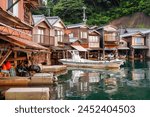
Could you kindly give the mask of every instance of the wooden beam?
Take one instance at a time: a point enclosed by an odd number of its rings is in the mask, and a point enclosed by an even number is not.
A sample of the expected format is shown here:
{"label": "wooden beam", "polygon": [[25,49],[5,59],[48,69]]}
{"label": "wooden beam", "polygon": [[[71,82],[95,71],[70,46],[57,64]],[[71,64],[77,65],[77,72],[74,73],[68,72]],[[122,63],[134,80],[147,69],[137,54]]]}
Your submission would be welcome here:
{"label": "wooden beam", "polygon": [[17,59],[16,61],[17,57],[17,52],[15,50],[14,55],[14,64],[16,68],[17,66]]}
{"label": "wooden beam", "polygon": [[2,66],[2,65],[6,60],[12,52],[12,50],[8,50],[8,52],[4,55],[0,61],[0,66]]}
{"label": "wooden beam", "polygon": [[20,47],[25,48],[26,46],[20,44],[14,41],[10,38],[6,36],[2,35],[0,35],[0,39],[4,40],[11,43]]}
{"label": "wooden beam", "polygon": [[18,57],[16,58],[9,58],[8,61],[18,61],[23,60],[27,60],[27,57]]}

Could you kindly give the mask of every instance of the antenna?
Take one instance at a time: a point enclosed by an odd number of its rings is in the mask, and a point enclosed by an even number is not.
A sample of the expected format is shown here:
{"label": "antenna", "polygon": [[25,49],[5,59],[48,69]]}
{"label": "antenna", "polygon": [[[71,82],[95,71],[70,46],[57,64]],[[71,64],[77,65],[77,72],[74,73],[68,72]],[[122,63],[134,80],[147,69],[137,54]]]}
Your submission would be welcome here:
{"label": "antenna", "polygon": [[81,7],[83,8],[83,20],[84,24],[86,24],[86,20],[87,21],[85,12],[86,8],[85,6]]}

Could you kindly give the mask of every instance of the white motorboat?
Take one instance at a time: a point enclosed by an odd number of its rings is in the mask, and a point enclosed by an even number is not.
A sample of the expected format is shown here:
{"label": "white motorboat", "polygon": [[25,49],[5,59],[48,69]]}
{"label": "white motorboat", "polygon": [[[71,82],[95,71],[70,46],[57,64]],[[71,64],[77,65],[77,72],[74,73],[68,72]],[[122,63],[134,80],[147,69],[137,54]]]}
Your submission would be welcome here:
{"label": "white motorboat", "polygon": [[108,61],[103,60],[97,61],[85,59],[83,59],[79,56],[79,52],[76,50],[72,50],[68,51],[72,54],[72,58],[70,59],[60,59],[59,62],[63,63],[63,64],[68,66],[70,67],[74,67],[89,68],[93,68],[97,69],[102,68],[120,68],[120,67],[124,62],[122,60],[116,59]]}

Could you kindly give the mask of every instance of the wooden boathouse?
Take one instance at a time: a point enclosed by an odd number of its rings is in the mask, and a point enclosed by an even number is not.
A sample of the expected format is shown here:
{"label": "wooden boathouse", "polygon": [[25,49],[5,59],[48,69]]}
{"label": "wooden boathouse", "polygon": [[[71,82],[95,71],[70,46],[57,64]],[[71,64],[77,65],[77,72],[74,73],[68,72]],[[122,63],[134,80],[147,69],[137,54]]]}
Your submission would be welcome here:
{"label": "wooden boathouse", "polygon": [[118,57],[118,53],[119,39],[119,34],[117,28],[117,27],[111,25],[107,25],[102,27],[97,28],[97,31],[102,35],[101,40],[101,46],[103,49],[103,59],[113,58],[113,59]]}
{"label": "wooden boathouse", "polygon": [[149,48],[148,47],[147,45],[146,47],[146,40],[145,35],[140,32],[132,32],[134,33],[129,33],[121,35],[121,38],[126,41],[129,48],[130,48],[129,57],[129,58],[134,59],[144,59],[146,56],[146,54]]}
{"label": "wooden boathouse", "polygon": [[30,65],[36,62],[37,63],[39,63],[34,56],[35,53],[41,53],[45,52],[47,53],[49,52],[47,48],[36,43],[32,41],[32,29],[33,27],[31,26],[32,22],[31,8],[36,10],[37,6],[41,5],[41,1],[39,0],[31,0],[33,1],[25,0],[19,0],[15,2],[12,0],[6,1],[8,0],[3,0],[1,4],[0,5],[0,66],[2,70],[7,68],[2,67],[8,60],[15,69],[18,65],[26,64]]}

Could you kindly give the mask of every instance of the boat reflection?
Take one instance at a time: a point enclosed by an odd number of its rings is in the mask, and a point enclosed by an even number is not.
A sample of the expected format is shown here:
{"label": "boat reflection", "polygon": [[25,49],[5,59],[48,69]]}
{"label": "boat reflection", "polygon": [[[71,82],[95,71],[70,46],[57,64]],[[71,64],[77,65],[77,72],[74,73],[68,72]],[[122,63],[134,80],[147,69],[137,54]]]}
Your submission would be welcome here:
{"label": "boat reflection", "polygon": [[100,87],[105,93],[109,93],[110,94],[117,91],[117,86],[118,88],[117,81],[117,77],[122,78],[122,75],[118,73],[114,74],[115,73],[105,72],[84,70],[79,70],[76,69],[69,71],[71,75],[71,78],[65,81],[63,86],[62,82],[61,84],[58,84],[57,89],[58,99],[86,99],[86,97],[92,92],[97,90],[94,90]]}

